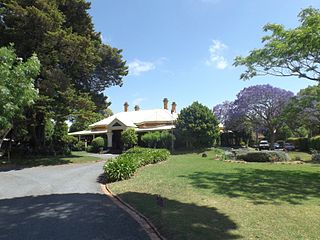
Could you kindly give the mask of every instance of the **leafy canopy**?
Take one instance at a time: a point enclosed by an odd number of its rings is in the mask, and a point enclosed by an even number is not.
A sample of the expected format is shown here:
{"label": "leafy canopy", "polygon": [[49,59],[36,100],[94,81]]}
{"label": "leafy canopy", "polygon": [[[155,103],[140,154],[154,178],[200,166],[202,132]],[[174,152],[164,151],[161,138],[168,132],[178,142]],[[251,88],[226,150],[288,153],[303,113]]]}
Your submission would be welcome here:
{"label": "leafy canopy", "polygon": [[0,133],[5,132],[12,127],[12,122],[17,115],[22,113],[24,108],[25,107],[33,103],[37,96],[37,91],[34,87],[34,80],[39,73],[40,67],[40,63],[35,54],[24,62],[23,59],[17,57],[13,48],[1,47],[0,50]]}
{"label": "leafy canopy", "polygon": [[209,108],[197,102],[193,102],[189,107],[182,109],[177,120],[177,129],[181,135],[185,138],[187,144],[189,144],[193,147],[211,147],[215,141],[218,136],[219,132],[218,122],[216,118],[210,110]]}
{"label": "leafy canopy", "polygon": [[302,10],[298,15],[300,23],[300,26],[292,29],[285,29],[285,27],[279,24],[268,24],[263,27],[265,32],[270,32],[270,34],[261,38],[264,44],[263,48],[251,50],[249,55],[245,57],[237,56],[233,65],[246,67],[245,72],[241,74],[240,78],[246,80],[250,79],[255,76],[261,75],[284,76],[298,76],[299,78],[303,78],[320,82],[320,13],[319,9],[311,8],[312,7]]}

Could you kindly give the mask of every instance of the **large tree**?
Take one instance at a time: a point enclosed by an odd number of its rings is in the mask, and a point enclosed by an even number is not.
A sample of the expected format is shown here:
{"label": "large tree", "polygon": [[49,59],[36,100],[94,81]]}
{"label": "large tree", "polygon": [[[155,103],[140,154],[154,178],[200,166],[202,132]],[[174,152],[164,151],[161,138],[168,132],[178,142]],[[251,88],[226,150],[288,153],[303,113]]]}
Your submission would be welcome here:
{"label": "large tree", "polygon": [[292,92],[288,91],[268,85],[258,85],[245,88],[237,94],[237,98],[234,102],[234,112],[238,114],[239,119],[244,119],[250,122],[254,129],[259,129],[263,128],[267,129],[270,136],[270,142],[273,144],[275,137],[277,131],[282,127],[283,123],[281,120],[281,116],[284,108],[288,102],[294,95]]}
{"label": "large tree", "polygon": [[284,120],[290,129],[293,133],[295,135],[299,137],[306,137],[307,134],[310,137],[320,133],[320,86],[310,86],[305,89],[300,90],[298,94],[293,98],[289,102],[284,110],[283,117]]}
{"label": "large tree", "polygon": [[37,92],[34,86],[34,80],[39,73],[40,67],[40,63],[35,55],[24,61],[22,58],[17,58],[13,48],[2,47],[0,50],[0,149],[4,139],[11,129],[12,128],[14,119],[18,117],[18,115],[22,114],[24,108],[34,102],[37,96]]}
{"label": "large tree", "polygon": [[241,74],[240,78],[245,80],[260,75],[285,76],[298,76],[299,78],[303,78],[320,82],[320,9],[310,8],[303,9],[298,15],[300,23],[298,27],[291,29],[285,29],[285,27],[279,24],[268,24],[263,27],[264,31],[271,33],[261,39],[264,45],[262,48],[250,51],[249,55],[245,57],[236,56],[234,65],[246,67],[245,73]]}
{"label": "large tree", "polygon": [[176,126],[179,133],[185,140],[187,147],[211,147],[215,141],[218,137],[219,133],[218,121],[209,108],[197,102],[195,102],[189,106],[181,110],[181,111],[177,120],[177,124]]}
{"label": "large tree", "polygon": [[[30,57],[33,53],[37,54],[42,65],[40,74],[36,81],[36,86],[39,91],[39,97],[35,105],[26,112],[26,117],[29,126],[28,131],[30,142],[34,148],[45,147],[45,123],[47,118],[53,118],[55,122],[63,122],[70,117],[70,105],[68,101],[62,101],[61,96],[67,95],[70,90],[74,90],[78,95],[89,94],[90,98],[96,105],[96,113],[107,107],[106,98],[103,94],[104,89],[113,85],[122,85],[122,79],[129,71],[121,55],[121,50],[112,47],[101,42],[100,33],[95,32],[91,17],[88,13],[91,4],[83,0],[3,0],[0,6],[0,47],[13,43],[17,50],[17,54],[23,58]],[[28,125],[22,121],[21,125]]]}

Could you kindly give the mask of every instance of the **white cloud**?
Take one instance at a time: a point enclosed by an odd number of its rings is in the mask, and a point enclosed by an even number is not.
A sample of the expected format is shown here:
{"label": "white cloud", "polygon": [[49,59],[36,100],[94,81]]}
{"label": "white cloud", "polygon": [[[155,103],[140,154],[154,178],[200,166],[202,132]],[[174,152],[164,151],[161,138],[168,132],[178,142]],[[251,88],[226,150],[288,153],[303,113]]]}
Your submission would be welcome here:
{"label": "white cloud", "polygon": [[141,73],[150,71],[155,69],[155,64],[156,63],[143,61],[136,59],[135,60],[129,63],[128,62],[129,70],[129,74],[132,75],[140,75]]}
{"label": "white cloud", "polygon": [[139,97],[137,98],[132,101],[132,105],[135,106],[136,105],[140,105],[142,102],[148,100],[145,98]]}
{"label": "white cloud", "polygon": [[212,65],[219,69],[224,69],[228,66],[228,62],[227,61],[223,55],[222,52],[228,48],[225,44],[218,40],[213,40],[212,43],[212,45],[210,45],[209,50],[210,57],[209,58],[206,62],[206,64],[212,66]]}

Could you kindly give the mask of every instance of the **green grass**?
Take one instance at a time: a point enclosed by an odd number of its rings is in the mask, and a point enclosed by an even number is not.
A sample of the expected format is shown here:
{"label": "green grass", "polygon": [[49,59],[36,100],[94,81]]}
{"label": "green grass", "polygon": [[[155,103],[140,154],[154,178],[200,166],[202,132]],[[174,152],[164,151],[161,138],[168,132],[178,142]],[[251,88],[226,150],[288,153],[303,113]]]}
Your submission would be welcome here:
{"label": "green grass", "polygon": [[[247,239],[319,239],[320,233],[320,165],[314,164],[292,165],[284,165],[265,163],[250,163],[246,164],[225,162],[213,160],[216,154],[212,150],[205,159],[199,153],[190,153],[171,156],[168,161],[140,169],[133,179],[115,183],[109,185],[111,190],[150,219],[162,234],[168,239],[236,239],[240,238]],[[164,208],[157,204],[157,195],[161,195],[164,200]]]}
{"label": "green grass", "polygon": [[297,160],[295,159],[299,158],[303,161],[307,161],[305,162],[311,161],[311,156],[312,158],[311,154],[304,152],[300,152],[290,151],[289,153],[288,151],[289,157],[290,155],[291,160]]}
{"label": "green grass", "polygon": [[[53,165],[57,165],[75,163],[82,163],[95,162],[101,160],[100,158],[91,156],[86,152],[82,151],[72,152],[71,155],[67,156],[40,156],[30,157],[15,159],[11,159],[10,163],[15,163],[16,165],[31,166],[38,166],[42,165],[46,166]],[[9,164],[5,159],[0,166],[5,166]]]}

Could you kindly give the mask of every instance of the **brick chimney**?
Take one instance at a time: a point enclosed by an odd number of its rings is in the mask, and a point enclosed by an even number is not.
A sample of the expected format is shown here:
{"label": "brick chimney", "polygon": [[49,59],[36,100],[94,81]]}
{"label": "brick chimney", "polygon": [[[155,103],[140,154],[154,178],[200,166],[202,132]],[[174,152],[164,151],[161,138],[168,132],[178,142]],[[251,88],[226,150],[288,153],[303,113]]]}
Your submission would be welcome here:
{"label": "brick chimney", "polygon": [[139,105],[135,105],[134,109],[135,111],[139,111],[140,109]]}
{"label": "brick chimney", "polygon": [[176,108],[177,104],[174,102],[173,101],[172,106],[171,113],[176,113]]}
{"label": "brick chimney", "polygon": [[125,102],[124,105],[124,112],[128,112],[128,108],[129,106],[128,102]]}
{"label": "brick chimney", "polygon": [[168,110],[168,99],[166,98],[163,99],[163,105],[164,103],[163,107],[164,105],[164,109]]}

